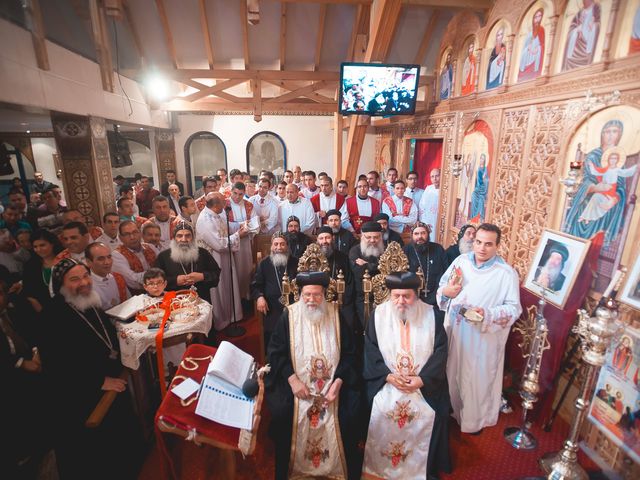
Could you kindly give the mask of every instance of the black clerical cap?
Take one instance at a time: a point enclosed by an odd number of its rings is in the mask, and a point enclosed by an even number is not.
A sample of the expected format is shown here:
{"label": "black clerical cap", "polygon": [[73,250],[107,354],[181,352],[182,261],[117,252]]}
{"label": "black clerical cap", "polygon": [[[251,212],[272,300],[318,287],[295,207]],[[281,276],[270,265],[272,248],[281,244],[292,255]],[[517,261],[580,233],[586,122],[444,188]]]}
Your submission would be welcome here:
{"label": "black clerical cap", "polygon": [[342,214],[341,213],[338,209],[332,209],[328,211],[327,211],[326,215],[328,219],[331,216],[336,215],[340,217],[341,217]]}
{"label": "black clerical cap", "polygon": [[421,284],[420,278],[416,274],[412,272],[395,272],[390,274],[385,277],[385,283],[386,287],[390,290],[395,289],[418,289]]}
{"label": "black clerical cap", "polygon": [[323,233],[328,233],[332,235],[333,235],[333,232],[332,228],[326,225],[323,226],[318,229],[317,234],[318,235],[319,235]]}
{"label": "black clerical cap", "polygon": [[364,223],[361,228],[361,232],[365,233],[374,232],[382,232],[382,226],[378,223],[374,221],[371,221]]}
{"label": "black clerical cap", "polygon": [[463,237],[467,229],[472,228],[476,229],[475,228],[475,226],[471,224],[464,224],[460,229],[458,233],[458,241],[460,241]]}
{"label": "black clerical cap", "polygon": [[557,253],[561,255],[563,259],[563,263],[567,261],[569,256],[569,252],[566,246],[562,244],[556,243],[549,249],[549,256],[553,253]]}
{"label": "black clerical cap", "polygon": [[174,234],[182,230],[186,230],[193,234],[193,229],[191,225],[190,225],[186,222],[181,221],[177,223],[174,230]]}
{"label": "black clerical cap", "polygon": [[293,221],[297,222],[299,225],[300,223],[299,217],[292,215],[288,217],[287,222],[287,226]]}
{"label": "black clerical cap", "polygon": [[297,285],[301,288],[305,286],[312,285],[319,285],[325,288],[327,288],[329,284],[329,277],[327,273],[323,272],[309,271],[311,272],[299,272],[295,279]]}
{"label": "black clerical cap", "polygon": [[58,294],[63,284],[64,278],[69,271],[74,267],[80,265],[84,266],[88,271],[89,269],[85,264],[74,259],[69,257],[61,260],[56,264],[54,266],[52,270],[52,274],[51,278],[53,293]]}
{"label": "black clerical cap", "polygon": [[286,240],[286,238],[285,234],[281,231],[275,231],[277,232],[273,233],[271,240],[273,241],[274,239],[278,238],[282,238]]}
{"label": "black clerical cap", "polygon": [[375,222],[377,222],[381,220],[389,221],[389,216],[385,213],[379,213],[374,219]]}
{"label": "black clerical cap", "polygon": [[428,230],[426,231],[430,231],[430,227],[426,224],[420,221],[417,221],[411,228],[411,230],[412,234],[414,230],[418,228],[424,228]]}

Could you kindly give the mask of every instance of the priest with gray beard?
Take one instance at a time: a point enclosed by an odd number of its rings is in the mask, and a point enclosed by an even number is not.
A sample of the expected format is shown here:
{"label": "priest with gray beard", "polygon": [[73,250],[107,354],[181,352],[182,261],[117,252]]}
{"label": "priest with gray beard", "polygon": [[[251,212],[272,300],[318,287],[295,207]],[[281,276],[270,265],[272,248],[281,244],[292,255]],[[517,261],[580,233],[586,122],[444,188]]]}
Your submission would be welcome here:
{"label": "priest with gray beard", "polygon": [[476,228],[471,224],[465,224],[459,229],[457,242],[446,249],[448,267],[459,255],[468,253],[473,250],[473,243],[475,238]]}
{"label": "priest with gray beard", "polygon": [[356,309],[360,324],[359,328],[361,333],[365,325],[364,298],[363,286],[362,281],[366,269],[371,277],[379,273],[378,266],[379,259],[385,249],[382,237],[382,228],[380,224],[373,221],[362,224],[360,244],[352,247],[349,253],[349,259],[354,278],[356,297]]}
{"label": "priest with gray beard", "polygon": [[270,255],[258,264],[250,289],[251,299],[256,301],[257,311],[264,315],[263,319],[265,350],[269,343],[270,337],[284,308],[280,300],[282,295],[282,279],[286,271],[290,280],[294,279],[297,273],[297,260],[289,254],[289,250],[284,233],[277,232],[272,235]]}
{"label": "priest with gray beard", "polygon": [[155,266],[164,271],[167,278],[167,290],[171,291],[184,290],[195,287],[200,298],[211,304],[210,289],[217,287],[220,276],[220,267],[210,253],[205,249],[196,245],[192,226],[185,222],[176,224],[173,238],[170,243],[170,248],[160,253],[157,258]]}
{"label": "priest with gray beard", "polygon": [[[123,369],[120,359],[118,338],[114,327],[102,310],[100,297],[93,289],[91,273],[87,266],[71,258],[62,260],[53,267],[51,283],[55,296],[52,302],[51,318],[56,320],[43,323],[45,341],[40,346],[43,365],[51,379],[51,390],[60,394],[50,396],[52,411],[56,412],[53,431],[59,436],[54,439],[58,467],[61,478],[135,478],[142,458],[139,424],[133,413],[131,400],[126,389],[127,381],[120,377]],[[116,398],[98,428],[88,429],[84,424],[106,391],[117,392]]]}

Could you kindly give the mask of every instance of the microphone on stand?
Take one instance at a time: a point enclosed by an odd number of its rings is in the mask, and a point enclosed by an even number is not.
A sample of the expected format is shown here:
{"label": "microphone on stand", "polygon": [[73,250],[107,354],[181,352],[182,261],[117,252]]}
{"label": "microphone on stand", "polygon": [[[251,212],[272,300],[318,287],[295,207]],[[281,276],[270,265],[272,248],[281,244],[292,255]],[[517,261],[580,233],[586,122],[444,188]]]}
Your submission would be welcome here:
{"label": "microphone on stand", "polygon": [[229,272],[231,280],[231,296],[232,304],[233,320],[224,330],[225,335],[229,337],[240,337],[246,333],[246,329],[243,327],[237,324],[237,319],[235,307],[235,292],[233,286],[233,256],[231,246],[230,235],[231,235],[230,231],[229,214],[232,210],[231,206],[226,205],[224,209],[227,226],[227,242],[230,259],[229,264]]}

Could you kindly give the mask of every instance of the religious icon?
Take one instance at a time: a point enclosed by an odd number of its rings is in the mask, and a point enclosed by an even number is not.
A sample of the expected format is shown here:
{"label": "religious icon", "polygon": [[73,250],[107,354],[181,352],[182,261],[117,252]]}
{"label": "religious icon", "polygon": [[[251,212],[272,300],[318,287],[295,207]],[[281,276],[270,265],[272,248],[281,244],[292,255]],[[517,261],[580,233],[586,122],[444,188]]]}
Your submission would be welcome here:
{"label": "religious icon", "polygon": [[629,42],[629,49],[628,54],[632,54],[640,52],[640,5],[636,10],[634,15],[631,34]]}
{"label": "religious icon", "polygon": [[564,244],[554,241],[550,241],[547,255],[543,255],[537,267],[534,282],[544,288],[555,292],[559,291],[562,287],[566,279],[565,275],[562,272],[569,257],[569,252],[567,248]]}
{"label": "religious icon", "polygon": [[307,417],[309,420],[311,428],[317,428],[320,422],[324,417],[326,413],[326,409],[324,405],[325,400],[323,396],[319,395],[314,396],[312,404],[307,411]]}
{"label": "religious icon", "polygon": [[640,257],[637,257],[628,277],[626,283],[619,296],[620,300],[630,306],[640,311]]}
{"label": "religious icon", "polygon": [[411,450],[405,450],[405,440],[400,442],[390,442],[388,450],[383,450],[381,453],[383,456],[388,458],[391,462],[392,467],[395,468],[401,463],[399,462],[404,462],[411,453]]}
{"label": "religious icon", "polygon": [[321,392],[327,381],[331,379],[331,366],[327,360],[323,355],[318,356],[311,356],[309,367],[310,380],[314,385],[319,393]]}
{"label": "religious icon", "polygon": [[562,71],[570,70],[577,67],[590,65],[593,62],[599,36],[601,25],[601,7],[599,3],[594,0],[581,0],[583,6],[574,15],[569,26],[566,42],[564,60],[562,66]]}
{"label": "religious icon", "polygon": [[396,357],[396,364],[395,368],[397,373],[401,375],[410,376],[416,375],[417,368],[414,364],[413,354],[405,352],[399,352]]}
{"label": "religious icon", "polygon": [[495,44],[491,51],[487,68],[486,86],[486,90],[498,87],[503,84],[505,71],[506,51],[506,46],[504,43],[505,27],[501,27],[496,31],[495,40]]}
{"label": "religious icon", "polygon": [[461,95],[467,95],[475,91],[476,63],[476,58],[474,52],[475,44],[472,40],[467,47],[467,54],[464,59],[462,73]]}
{"label": "religious icon", "polygon": [[543,68],[545,51],[545,30],[542,24],[544,13],[544,8],[539,8],[533,13],[531,30],[526,34],[520,56],[517,82],[534,79],[541,74]]}
{"label": "religious icon", "polygon": [[615,348],[613,353],[612,364],[613,368],[625,377],[633,359],[633,346],[631,337],[627,335],[623,335],[619,343]]}
{"label": "religious icon", "polygon": [[453,77],[453,70],[451,57],[451,53],[450,51],[446,53],[444,62],[441,68],[440,79],[440,100],[445,100],[451,97],[452,93]]}
{"label": "religious icon", "polygon": [[418,412],[411,408],[411,400],[407,400],[405,401],[396,401],[396,407],[391,411],[386,413],[387,418],[391,419],[395,424],[397,422],[398,428],[402,429],[407,423],[409,423],[417,417]]}
{"label": "religious icon", "polygon": [[318,468],[322,462],[326,461],[329,457],[329,450],[322,445],[323,437],[320,437],[316,439],[307,439],[307,445],[305,451],[304,458],[312,463],[314,468]]}

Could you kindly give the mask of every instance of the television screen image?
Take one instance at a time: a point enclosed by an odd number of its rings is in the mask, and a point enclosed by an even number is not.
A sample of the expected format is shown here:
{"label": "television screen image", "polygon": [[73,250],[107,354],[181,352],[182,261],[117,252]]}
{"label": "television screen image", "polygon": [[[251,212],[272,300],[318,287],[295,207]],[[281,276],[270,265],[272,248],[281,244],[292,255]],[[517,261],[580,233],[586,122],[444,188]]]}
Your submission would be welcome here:
{"label": "television screen image", "polygon": [[375,64],[353,63],[342,63],[341,68],[340,95],[340,114],[358,114],[382,116],[414,114],[415,110],[420,69],[420,65]]}

